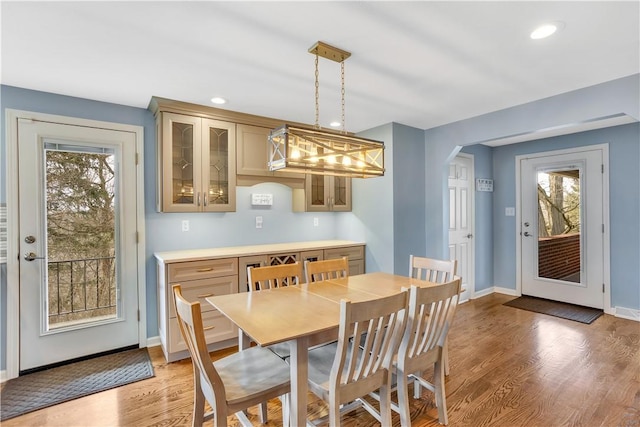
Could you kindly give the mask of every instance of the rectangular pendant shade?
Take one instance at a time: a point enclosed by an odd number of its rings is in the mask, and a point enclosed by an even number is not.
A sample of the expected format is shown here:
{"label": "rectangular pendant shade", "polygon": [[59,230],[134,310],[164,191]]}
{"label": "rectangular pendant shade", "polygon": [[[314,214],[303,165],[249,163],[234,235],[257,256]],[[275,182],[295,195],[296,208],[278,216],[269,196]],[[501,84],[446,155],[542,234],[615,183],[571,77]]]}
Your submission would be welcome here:
{"label": "rectangular pendant shade", "polygon": [[313,174],[342,176],[362,178],[384,176],[384,146],[383,142],[317,129],[309,129],[286,124],[271,131],[269,137],[270,156],[268,165],[270,171],[283,170]]}

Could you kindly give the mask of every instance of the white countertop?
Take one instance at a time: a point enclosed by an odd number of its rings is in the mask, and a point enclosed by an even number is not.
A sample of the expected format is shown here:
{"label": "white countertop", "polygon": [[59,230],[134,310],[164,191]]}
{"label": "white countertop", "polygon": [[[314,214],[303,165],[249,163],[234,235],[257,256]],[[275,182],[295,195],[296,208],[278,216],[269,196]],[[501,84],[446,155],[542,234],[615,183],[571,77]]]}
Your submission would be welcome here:
{"label": "white countertop", "polygon": [[357,246],[365,245],[365,242],[360,242],[344,240],[323,240],[321,241],[313,241],[270,244],[228,247],[200,249],[158,252],[154,254],[157,259],[165,263],[192,261],[221,258],[251,256],[265,254],[275,254],[283,252],[291,252],[315,250],[340,247]]}

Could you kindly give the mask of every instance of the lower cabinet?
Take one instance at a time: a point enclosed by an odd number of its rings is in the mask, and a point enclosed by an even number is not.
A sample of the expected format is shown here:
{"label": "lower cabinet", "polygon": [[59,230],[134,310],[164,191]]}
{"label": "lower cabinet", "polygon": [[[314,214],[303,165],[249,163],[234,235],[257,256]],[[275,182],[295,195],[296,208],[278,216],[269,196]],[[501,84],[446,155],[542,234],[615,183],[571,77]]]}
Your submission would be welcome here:
{"label": "lower cabinet", "polygon": [[206,338],[210,351],[237,345],[237,327],[205,300],[207,297],[248,291],[247,267],[273,265],[337,258],[345,256],[349,257],[349,275],[356,275],[365,273],[364,245],[342,245],[333,247],[323,242],[321,250],[313,242],[309,242],[309,247],[305,249],[304,244],[292,244],[297,249],[290,251],[268,251],[269,245],[264,245],[265,252],[261,253],[254,247],[241,247],[229,248],[229,254],[224,256],[224,248],[213,250],[210,259],[189,260],[193,254],[189,251],[156,254],[157,263],[159,335],[165,358],[170,362],[190,357],[178,325],[172,286],[180,283],[183,296],[190,301],[200,301]]}

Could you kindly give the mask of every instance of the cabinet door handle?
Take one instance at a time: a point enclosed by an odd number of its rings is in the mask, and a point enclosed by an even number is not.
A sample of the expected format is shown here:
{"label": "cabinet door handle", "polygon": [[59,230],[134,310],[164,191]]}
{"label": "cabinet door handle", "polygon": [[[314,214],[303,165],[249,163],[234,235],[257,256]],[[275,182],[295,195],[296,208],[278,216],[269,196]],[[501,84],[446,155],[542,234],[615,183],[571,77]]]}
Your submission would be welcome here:
{"label": "cabinet door handle", "polygon": [[208,202],[208,198],[207,194],[203,193],[203,203],[205,207],[207,206]]}
{"label": "cabinet door handle", "polygon": [[206,331],[211,330],[215,328],[215,326],[206,326],[208,327],[203,327],[203,330]]}
{"label": "cabinet door handle", "polygon": [[214,296],[216,295],[213,293],[208,293],[210,294],[206,294],[198,295],[199,300],[200,299],[202,299]]}
{"label": "cabinet door handle", "polygon": [[200,206],[201,204],[201,194],[199,191],[197,194],[197,206]]}
{"label": "cabinet door handle", "polygon": [[213,267],[210,267],[206,268],[202,268],[197,270],[197,272],[206,272],[213,271],[214,269]]}

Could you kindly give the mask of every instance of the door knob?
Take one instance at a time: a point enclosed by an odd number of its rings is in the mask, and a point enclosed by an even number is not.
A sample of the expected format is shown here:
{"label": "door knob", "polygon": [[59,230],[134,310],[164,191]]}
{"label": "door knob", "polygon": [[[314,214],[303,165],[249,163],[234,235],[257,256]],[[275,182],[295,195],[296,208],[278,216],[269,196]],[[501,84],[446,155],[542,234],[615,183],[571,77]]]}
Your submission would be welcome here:
{"label": "door knob", "polygon": [[471,238],[473,237],[473,234],[470,233],[465,236],[470,239]]}
{"label": "door knob", "polygon": [[525,231],[524,234],[525,237],[528,237],[533,236],[527,231]]}
{"label": "door knob", "polygon": [[39,257],[33,252],[32,252],[25,253],[24,258],[24,259],[28,261],[32,261],[36,259],[44,259],[44,257]]}

